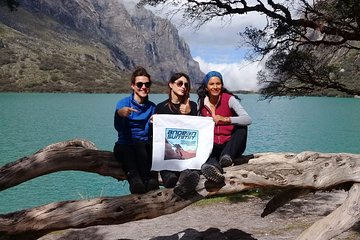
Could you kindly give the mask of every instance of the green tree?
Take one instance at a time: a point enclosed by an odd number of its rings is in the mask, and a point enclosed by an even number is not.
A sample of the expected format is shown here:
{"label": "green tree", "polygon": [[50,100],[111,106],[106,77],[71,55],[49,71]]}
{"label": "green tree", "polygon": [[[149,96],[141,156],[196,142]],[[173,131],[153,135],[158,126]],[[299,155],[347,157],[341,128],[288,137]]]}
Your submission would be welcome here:
{"label": "green tree", "polygon": [[356,51],[359,55],[360,25],[360,0],[320,0],[316,1],[300,0],[286,0],[282,1],[264,0],[251,1],[247,0],[209,0],[205,1],[195,0],[141,0],[138,5],[148,5],[152,6],[167,5],[183,10],[183,18],[200,26],[209,21],[227,16],[239,15],[256,12],[268,19],[265,27],[261,29],[249,26],[240,34],[244,46],[251,46],[249,57],[254,60],[259,60],[267,56],[265,69],[257,74],[260,83],[264,84],[261,92],[267,97],[286,95],[297,96],[327,89],[333,89],[351,95],[360,95],[360,88],[354,89],[357,84],[349,85],[344,84],[339,65],[329,57],[325,59],[319,52],[325,50],[328,56],[336,57],[340,52]]}

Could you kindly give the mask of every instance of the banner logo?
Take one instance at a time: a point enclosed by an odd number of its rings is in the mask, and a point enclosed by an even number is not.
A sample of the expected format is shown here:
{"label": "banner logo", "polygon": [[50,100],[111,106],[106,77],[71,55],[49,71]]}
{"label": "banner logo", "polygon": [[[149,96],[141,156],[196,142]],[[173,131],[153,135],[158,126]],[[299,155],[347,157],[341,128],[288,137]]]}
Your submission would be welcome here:
{"label": "banner logo", "polygon": [[173,159],[184,160],[196,157],[196,153],[198,146],[198,142],[199,134],[198,130],[183,129],[175,128],[165,128],[165,145],[164,160]]}

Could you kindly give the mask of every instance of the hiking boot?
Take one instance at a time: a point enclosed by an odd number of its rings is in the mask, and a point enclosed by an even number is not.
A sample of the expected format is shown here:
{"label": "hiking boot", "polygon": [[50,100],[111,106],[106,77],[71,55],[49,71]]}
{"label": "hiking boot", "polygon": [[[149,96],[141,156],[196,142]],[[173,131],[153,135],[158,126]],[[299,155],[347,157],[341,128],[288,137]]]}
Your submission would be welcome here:
{"label": "hiking boot", "polygon": [[146,183],[146,187],[147,191],[149,191],[159,189],[159,183],[157,179],[149,179]]}
{"label": "hiking boot", "polygon": [[200,178],[200,176],[198,172],[197,171],[185,170],[180,173],[179,181],[179,185],[177,185],[174,189],[174,193],[182,197],[183,196],[192,192],[194,192],[199,182]]}
{"label": "hiking boot", "polygon": [[181,171],[178,179],[179,183],[183,183],[185,178],[187,178],[187,177],[192,171],[190,169],[186,169],[186,170]]}
{"label": "hiking boot", "polygon": [[129,179],[128,178],[129,185],[129,189],[132,194],[141,194],[146,193],[146,188],[143,182],[139,176],[135,176],[137,177],[133,177]]}
{"label": "hiking boot", "polygon": [[231,156],[227,154],[226,154],[222,156],[221,155],[219,162],[221,167],[228,167],[232,165],[233,163]]}
{"label": "hiking boot", "polygon": [[204,163],[201,167],[201,171],[205,178],[208,180],[218,183],[223,183],[225,179],[224,175],[221,172],[218,168],[210,164]]}
{"label": "hiking boot", "polygon": [[174,172],[165,170],[163,171],[161,171],[160,174],[162,178],[164,187],[167,188],[173,188],[175,187],[178,180],[178,178],[176,174]]}

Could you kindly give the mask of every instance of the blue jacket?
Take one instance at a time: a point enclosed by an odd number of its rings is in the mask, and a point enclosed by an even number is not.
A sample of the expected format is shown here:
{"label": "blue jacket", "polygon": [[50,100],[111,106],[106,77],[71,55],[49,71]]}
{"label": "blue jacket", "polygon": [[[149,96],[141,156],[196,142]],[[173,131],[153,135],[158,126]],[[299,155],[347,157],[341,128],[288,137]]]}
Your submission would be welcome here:
{"label": "blue jacket", "polygon": [[[118,139],[116,144],[130,144],[134,143],[138,141],[145,141],[149,140],[150,136],[150,117],[154,114],[155,110],[155,104],[148,100],[143,104],[137,103],[134,99],[134,93],[127,97],[122,99],[117,103],[114,118],[114,126],[118,133]],[[128,117],[121,117],[117,114],[117,110],[124,107],[131,107],[139,111],[137,112],[131,112]]]}

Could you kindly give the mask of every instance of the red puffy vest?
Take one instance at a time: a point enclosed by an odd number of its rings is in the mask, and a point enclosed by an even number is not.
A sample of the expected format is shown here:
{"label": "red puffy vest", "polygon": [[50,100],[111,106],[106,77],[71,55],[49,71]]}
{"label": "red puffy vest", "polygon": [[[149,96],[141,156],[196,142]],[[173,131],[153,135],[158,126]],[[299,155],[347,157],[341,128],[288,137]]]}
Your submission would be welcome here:
{"label": "red puffy vest", "polygon": [[[234,126],[235,125],[230,124],[229,126],[228,124],[224,125],[223,123],[219,123],[215,125],[214,132],[214,143],[217,144],[222,144],[226,143],[230,139]],[[220,100],[216,106],[215,111],[215,115],[220,115],[226,117],[230,117],[235,115],[233,111],[229,108],[229,99],[233,96],[227,93],[222,93],[220,96]],[[204,116],[212,117],[212,115],[211,111],[209,107],[204,105],[204,106],[201,110],[201,115]]]}

